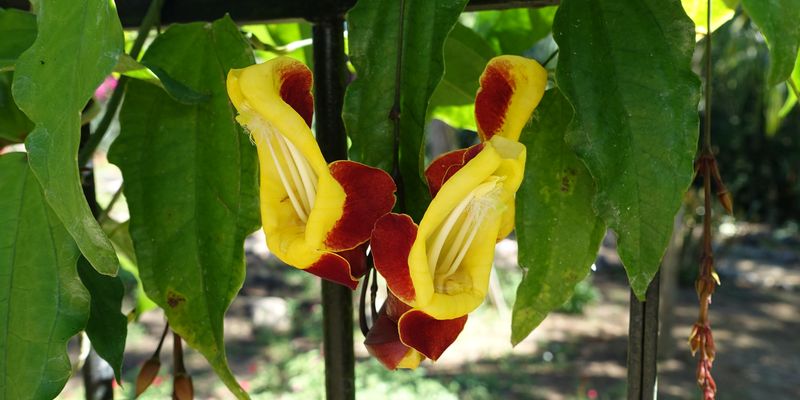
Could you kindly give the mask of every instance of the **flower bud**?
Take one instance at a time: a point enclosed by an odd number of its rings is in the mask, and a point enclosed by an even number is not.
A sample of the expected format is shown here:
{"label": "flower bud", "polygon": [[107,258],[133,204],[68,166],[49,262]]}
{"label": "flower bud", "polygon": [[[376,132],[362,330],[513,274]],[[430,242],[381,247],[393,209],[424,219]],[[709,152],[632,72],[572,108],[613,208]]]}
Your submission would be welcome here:
{"label": "flower bud", "polygon": [[135,397],[140,396],[151,384],[158,374],[160,367],[160,361],[156,356],[146,361],[143,365],[138,376],[137,375]]}
{"label": "flower bud", "polygon": [[183,373],[179,373],[174,377],[173,384],[173,400],[189,400],[193,399],[193,386],[191,377],[187,374]]}

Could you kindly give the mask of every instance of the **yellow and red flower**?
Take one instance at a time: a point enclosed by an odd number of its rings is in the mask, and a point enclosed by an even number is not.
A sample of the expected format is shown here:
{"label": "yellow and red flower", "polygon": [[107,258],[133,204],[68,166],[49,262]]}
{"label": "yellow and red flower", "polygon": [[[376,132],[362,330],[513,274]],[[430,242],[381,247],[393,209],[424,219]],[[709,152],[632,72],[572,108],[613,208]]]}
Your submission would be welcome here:
{"label": "yellow and red flower", "polygon": [[375,268],[386,279],[389,295],[365,341],[368,350],[388,368],[415,368],[425,357],[436,361],[459,335],[467,320],[467,315],[482,303],[487,291],[495,244],[513,230],[514,198],[523,178],[526,150],[517,140],[531,113],[541,99],[546,83],[546,72],[536,62],[519,57],[503,56],[491,60],[482,76],[475,108],[476,118],[483,143],[442,155],[432,162],[425,174],[433,198],[419,225],[406,215],[390,213],[378,219],[372,234],[371,245]]}
{"label": "yellow and red flower", "polygon": [[264,63],[230,71],[227,80],[228,93],[238,113],[237,121],[249,131],[258,153],[260,169],[260,199],[262,223],[270,251],[287,264],[354,289],[365,269],[365,248],[376,219],[391,211],[395,202],[395,184],[389,175],[381,170],[351,161],[326,162],[310,129],[313,113],[312,74],[304,64],[287,57],[279,57]]}

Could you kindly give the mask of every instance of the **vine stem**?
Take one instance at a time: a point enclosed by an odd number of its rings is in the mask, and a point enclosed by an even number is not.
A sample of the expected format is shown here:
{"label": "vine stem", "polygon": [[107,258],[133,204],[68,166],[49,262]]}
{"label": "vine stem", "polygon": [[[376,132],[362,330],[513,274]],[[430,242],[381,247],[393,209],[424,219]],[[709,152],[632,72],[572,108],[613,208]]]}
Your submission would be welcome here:
{"label": "vine stem", "polygon": [[714,400],[716,395],[716,384],[712,376],[711,371],[715,354],[715,347],[709,319],[709,307],[712,296],[718,283],[718,279],[714,269],[714,262],[712,242],[712,214],[711,191],[712,177],[716,180],[718,187],[718,196],[726,210],[731,211],[730,197],[721,179],[711,145],[711,93],[712,63],[711,42],[712,38],[711,25],[711,0],[707,0],[707,34],[705,38],[705,83],[704,128],[702,146],[696,165],[697,172],[703,175],[704,204],[702,254],[698,276],[695,282],[695,287],[699,302],[698,318],[693,327],[689,339],[690,348],[693,354],[699,353],[696,375],[697,382],[703,392],[703,400]]}
{"label": "vine stem", "polygon": [[712,39],[711,22],[711,0],[707,0],[707,33],[705,39],[705,50],[706,54],[705,61],[705,102],[704,106],[705,110],[704,115],[704,128],[702,154],[712,154],[711,143],[711,88],[712,66],[712,47],[711,43]]}
{"label": "vine stem", "polygon": [[[79,152],[78,159],[80,166],[86,166],[93,154],[107,132],[110,126],[113,121],[123,97],[129,78],[123,75],[118,81],[117,85],[108,101],[105,112],[95,131],[88,139]],[[151,29],[154,25],[158,25],[160,18],[160,12],[165,0],[152,0],[140,26],[135,40],[130,51],[130,56],[137,60]]]}

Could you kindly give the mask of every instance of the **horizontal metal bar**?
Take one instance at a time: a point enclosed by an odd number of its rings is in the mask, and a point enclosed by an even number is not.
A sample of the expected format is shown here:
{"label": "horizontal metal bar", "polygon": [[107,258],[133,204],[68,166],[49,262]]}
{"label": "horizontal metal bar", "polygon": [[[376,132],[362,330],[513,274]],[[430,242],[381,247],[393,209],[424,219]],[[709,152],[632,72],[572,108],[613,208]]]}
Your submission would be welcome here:
{"label": "horizontal metal bar", "polygon": [[[228,14],[239,23],[296,20],[302,19],[313,21],[344,15],[357,1],[355,0],[194,0],[166,0],[161,14],[162,24],[181,23],[200,21],[211,21]],[[470,0],[467,6],[467,11],[516,8],[531,8],[557,5],[559,0]],[[135,28],[140,24],[151,0],[120,0],[116,2],[119,15],[123,26],[127,28]],[[0,0],[0,7],[7,8],[29,9],[29,0]]]}

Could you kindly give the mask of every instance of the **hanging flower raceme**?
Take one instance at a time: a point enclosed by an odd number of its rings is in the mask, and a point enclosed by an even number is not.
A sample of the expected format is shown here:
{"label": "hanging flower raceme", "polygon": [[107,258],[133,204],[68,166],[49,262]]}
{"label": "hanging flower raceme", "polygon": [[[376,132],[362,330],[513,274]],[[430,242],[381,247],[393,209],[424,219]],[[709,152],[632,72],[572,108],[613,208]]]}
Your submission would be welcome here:
{"label": "hanging flower raceme", "polygon": [[230,71],[227,80],[228,93],[238,113],[237,121],[249,131],[258,153],[260,168],[260,199],[262,222],[270,251],[287,264],[354,289],[365,269],[365,248],[376,219],[392,210],[395,200],[395,185],[390,176],[381,170],[350,161],[326,162],[310,129],[313,113],[312,74],[304,64],[287,57],[279,57],[264,63]]}
{"label": "hanging flower raceme", "polygon": [[542,97],[546,83],[546,72],[537,62],[518,57],[505,56],[492,59],[481,77],[481,86],[476,99],[476,118],[483,143],[442,155],[432,162],[425,174],[433,198],[418,226],[408,215],[388,214],[377,220],[371,239],[375,268],[386,279],[389,295],[365,340],[368,350],[388,368],[415,368],[425,357],[436,361],[462,331],[469,313],[482,303],[486,295],[496,242],[507,236],[513,229],[514,198],[523,178],[526,151],[525,146],[517,142],[521,130]]}

